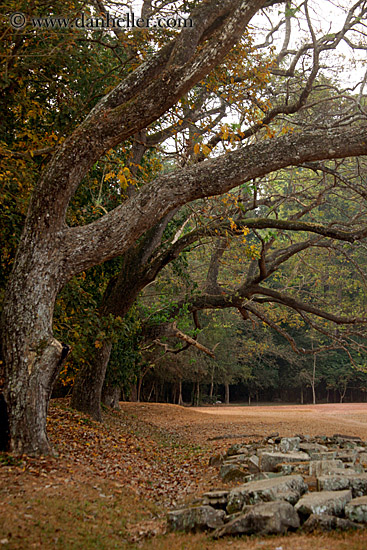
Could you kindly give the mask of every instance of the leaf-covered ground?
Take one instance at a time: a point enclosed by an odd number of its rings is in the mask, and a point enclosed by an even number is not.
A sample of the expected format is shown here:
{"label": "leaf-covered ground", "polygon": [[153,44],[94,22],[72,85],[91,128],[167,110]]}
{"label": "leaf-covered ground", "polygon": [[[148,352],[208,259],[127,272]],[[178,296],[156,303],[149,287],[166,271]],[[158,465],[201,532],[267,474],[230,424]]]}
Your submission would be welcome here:
{"label": "leaf-covered ground", "polygon": [[123,403],[121,411],[104,411],[104,424],[97,423],[69,408],[67,400],[54,400],[50,409],[49,434],[58,453],[58,458],[16,459],[8,455],[0,455],[0,548],[19,549],[35,548],[56,549],[89,549],[136,548],[200,550],[226,548],[276,550],[313,550],[317,548],[339,550],[365,550],[367,546],[367,533],[356,533],[308,536],[304,535],[270,538],[244,537],[215,542],[205,534],[191,535],[165,533],[166,510],[191,500],[206,489],[221,486],[216,469],[207,467],[209,456],[237,441],[259,439],[275,431],[283,435],[299,433],[347,433],[367,439],[367,406],[271,407],[225,407],[202,409],[183,408],[171,405]]}

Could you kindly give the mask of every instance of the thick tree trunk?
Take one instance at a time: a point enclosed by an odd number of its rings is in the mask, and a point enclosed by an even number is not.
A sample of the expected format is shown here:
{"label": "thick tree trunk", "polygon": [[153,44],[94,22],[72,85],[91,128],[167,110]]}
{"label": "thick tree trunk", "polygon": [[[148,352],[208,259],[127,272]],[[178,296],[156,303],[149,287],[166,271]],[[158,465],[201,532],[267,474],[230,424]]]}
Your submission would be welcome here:
{"label": "thick tree trunk", "polygon": [[91,415],[94,420],[102,421],[101,402],[102,390],[106,372],[107,366],[110,356],[112,345],[111,341],[106,340],[102,344],[102,348],[95,348],[95,357],[92,364],[86,364],[79,372],[73,390],[71,402],[71,406],[77,410]]}
{"label": "thick tree trunk", "polygon": [[104,385],[102,391],[101,401],[105,406],[110,407],[114,409],[119,410],[119,403],[121,392],[121,390],[119,386]]}
{"label": "thick tree trunk", "polygon": [[2,393],[0,393],[0,452],[5,452],[9,450],[9,445],[10,443],[9,438],[10,434],[9,427],[9,422],[6,402],[4,397]]}
{"label": "thick tree trunk", "polygon": [[[46,421],[49,402],[53,386],[69,349],[53,338],[52,329],[53,310],[60,278],[59,270],[60,262],[54,251],[57,246],[57,237],[47,228],[48,237],[37,241],[34,237],[34,231],[29,229],[23,236],[15,264],[13,274],[8,286],[4,302],[2,321],[2,349],[4,365],[4,396],[7,406],[10,442],[10,450],[17,454],[41,455],[51,453],[52,449],[46,433]],[[37,231],[41,233],[43,228],[37,227]]]}

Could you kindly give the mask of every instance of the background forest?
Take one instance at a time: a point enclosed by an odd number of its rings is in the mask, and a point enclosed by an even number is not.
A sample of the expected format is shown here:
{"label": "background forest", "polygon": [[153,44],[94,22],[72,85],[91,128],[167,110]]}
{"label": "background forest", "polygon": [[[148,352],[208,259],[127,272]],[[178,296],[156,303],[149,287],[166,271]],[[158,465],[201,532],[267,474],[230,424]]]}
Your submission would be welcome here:
{"label": "background forest", "polygon": [[[206,166],[212,170],[209,180],[223,187],[223,192],[201,191],[179,203],[148,226],[125,250],[103,253],[95,259],[81,262],[59,287],[53,317],[54,336],[68,348],[53,390],[53,396],[71,395],[71,406],[101,419],[101,403],[116,406],[118,399],[200,404],[220,402],[300,402],[365,401],[367,397],[366,309],[367,243],[367,162],[362,154],[334,153],[333,132],[366,132],[366,61],[366,2],[325,3],[322,17],[317,2],[258,2],[257,14],[231,50],[158,116],[109,146],[106,152],[94,160],[67,206],[66,225],[72,229],[93,227],[119,207],[135,200],[150,184],[175,178],[179,189],[181,178]],[[120,84],[152,61],[180,35],[176,28],[125,30],[36,28],[13,29],[5,21],[0,48],[5,69],[0,78],[1,265],[0,298],[3,303],[31,199],[41,177],[88,114],[97,112],[102,99]],[[144,1],[139,7],[111,2],[27,2],[6,0],[6,10],[41,16],[65,14],[72,19],[82,10],[90,17],[140,8],[143,17],[199,17],[203,4],[198,1],[158,2]],[[248,147],[259,147],[259,156],[252,159],[257,168],[239,184],[230,183],[236,164],[217,170],[217,158],[235,159],[236,152]],[[317,136],[325,149],[307,160],[308,141]],[[267,154],[273,142],[283,144],[290,158],[281,167],[276,156],[283,154],[280,146]],[[197,51],[211,41],[209,29]],[[149,97],[152,104],[159,101],[159,88]],[[306,141],[292,145],[299,135]]]}

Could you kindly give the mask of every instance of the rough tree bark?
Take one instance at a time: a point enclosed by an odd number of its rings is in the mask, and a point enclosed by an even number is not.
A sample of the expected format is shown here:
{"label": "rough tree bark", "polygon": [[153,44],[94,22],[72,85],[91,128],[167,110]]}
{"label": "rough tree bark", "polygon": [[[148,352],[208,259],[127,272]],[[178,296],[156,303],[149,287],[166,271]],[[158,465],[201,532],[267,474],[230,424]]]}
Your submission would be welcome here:
{"label": "rough tree bark", "polygon": [[121,391],[120,387],[116,386],[104,385],[103,387],[101,401],[105,406],[111,407],[118,410],[119,408],[119,403],[121,392]]}
{"label": "rough tree bark", "polygon": [[[124,317],[128,312],[142,289],[154,279],[159,271],[165,266],[169,259],[174,258],[174,254],[169,258],[166,253],[161,261],[151,265],[148,260],[160,242],[163,232],[172,216],[167,216],[143,236],[142,242],[137,246],[130,248],[123,256],[122,264],[120,272],[110,280],[103,297],[100,312],[101,316],[111,314],[116,317]],[[78,371],[71,398],[71,406],[77,410],[89,414],[97,421],[102,421],[101,404],[103,386],[113,345],[112,340],[106,339],[102,341],[101,346],[98,350],[93,347],[95,343],[91,342],[92,349],[90,355],[93,358]],[[177,253],[180,247],[176,245]]]}

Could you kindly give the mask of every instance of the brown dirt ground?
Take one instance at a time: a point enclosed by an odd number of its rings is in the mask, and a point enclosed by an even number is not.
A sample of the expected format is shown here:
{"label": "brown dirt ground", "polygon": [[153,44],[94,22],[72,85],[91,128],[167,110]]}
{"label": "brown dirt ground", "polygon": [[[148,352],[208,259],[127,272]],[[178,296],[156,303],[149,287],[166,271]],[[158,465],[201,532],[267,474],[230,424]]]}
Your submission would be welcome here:
{"label": "brown dirt ground", "polygon": [[336,433],[358,436],[367,441],[367,403],[309,405],[247,406],[240,405],[232,406],[217,406],[194,408],[184,408],[173,405],[122,403],[122,410],[137,413],[141,420],[145,420],[156,426],[180,433],[185,437],[195,440],[199,444],[207,443],[214,447],[223,446],[227,447],[233,442],[247,438],[251,439],[277,432],[282,436],[289,436],[297,434],[310,435],[332,435]]}
{"label": "brown dirt ground", "polygon": [[336,433],[359,436],[367,441],[367,404],[341,404],[294,406],[216,406],[201,408],[186,408],[173,405],[121,403],[121,412],[105,411],[103,424],[94,423],[86,416],[69,409],[67,400],[55,400],[51,406],[49,422],[50,437],[59,453],[58,458],[33,459],[24,457],[20,463],[0,459],[0,549],[25,550],[32,548],[67,550],[147,549],[156,550],[219,550],[226,548],[245,550],[367,550],[367,531],[343,534],[291,534],[284,537],[246,537],[214,541],[205,534],[192,535],[165,533],[165,510],[189,501],[209,488],[221,486],[216,469],[207,467],[209,457],[214,453],[226,449],[235,442],[256,440],[276,432],[282,435],[332,435]]}

